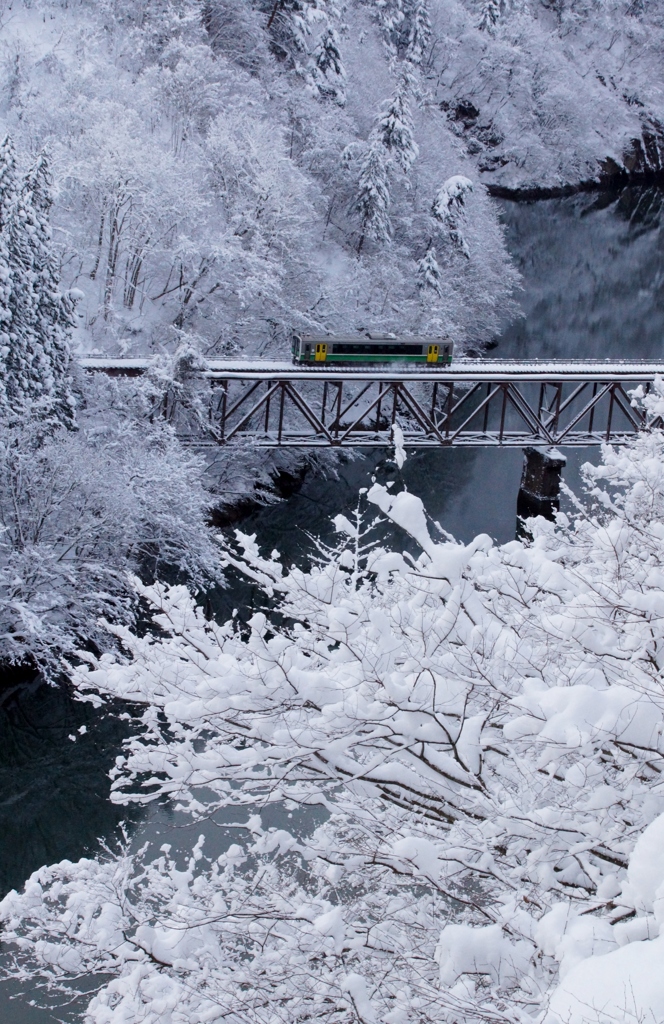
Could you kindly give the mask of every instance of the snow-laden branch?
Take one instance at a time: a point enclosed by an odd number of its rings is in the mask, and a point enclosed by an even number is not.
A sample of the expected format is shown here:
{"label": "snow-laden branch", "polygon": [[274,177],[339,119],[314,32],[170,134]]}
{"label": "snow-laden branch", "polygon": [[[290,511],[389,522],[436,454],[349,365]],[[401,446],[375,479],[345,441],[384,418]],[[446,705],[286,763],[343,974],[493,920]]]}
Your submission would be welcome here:
{"label": "snow-laden branch", "polygon": [[[599,1022],[605,976],[612,977],[611,1014],[618,1017],[629,943],[639,943],[644,964],[657,958],[664,877],[657,839],[663,829],[664,707],[661,678],[664,607],[662,556],[664,504],[664,436],[654,431],[620,452],[605,450],[603,467],[586,471],[597,504],[572,523],[535,521],[532,544],[495,545],[484,535],[465,545],[433,535],[419,498],[375,484],[366,496],[368,514],[355,523],[338,516],[339,544],[311,569],[285,568],[276,554],[263,555],[255,538],[238,533],[225,558],[276,600],[279,615],[257,613],[247,622],[209,623],[184,587],[135,587],[152,608],[158,633],[140,637],[126,627],[112,627],[127,656],[122,660],[106,655],[72,671],[79,693],[143,704],[142,727],[115,768],[114,793],[119,802],[171,797],[194,815],[234,815],[240,840],[216,863],[207,863],[199,846],[184,874],[170,860],[128,855],[46,868],[2,905],[3,920],[31,966],[64,984],[70,976],[104,970],[115,978],[89,1006],[90,1021],[115,1021],[132,1012],[151,1022],[168,1006],[174,1022],[228,1017],[241,1022],[323,1018],[338,1021],[480,1020]],[[260,810],[273,803],[318,808],[324,822],[304,836],[262,826]],[[419,543],[419,557],[371,544],[368,534],[377,508]],[[639,1013],[648,1004],[640,973],[632,996]],[[600,490],[601,477],[610,478],[611,495]]]}

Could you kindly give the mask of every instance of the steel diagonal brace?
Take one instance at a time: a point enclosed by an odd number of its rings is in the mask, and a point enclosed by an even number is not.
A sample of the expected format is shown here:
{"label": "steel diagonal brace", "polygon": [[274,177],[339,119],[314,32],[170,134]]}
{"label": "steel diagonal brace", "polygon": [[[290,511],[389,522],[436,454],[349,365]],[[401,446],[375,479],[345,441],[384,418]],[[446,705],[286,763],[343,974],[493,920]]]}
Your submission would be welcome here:
{"label": "steel diagonal brace", "polygon": [[[360,392],[352,398],[350,402],[346,405],[344,409],[338,412],[338,415],[330,426],[330,428],[338,431],[341,427],[341,420],[348,412],[366,393],[374,384],[375,382],[372,380],[362,388]],[[373,408],[374,406],[369,407]]]}
{"label": "steel diagonal brace", "polygon": [[545,405],[543,397],[541,397],[539,406],[539,415],[544,426],[551,431],[556,431],[562,413],[583,391],[587,387],[589,382],[583,382],[575,388],[571,395],[562,402],[562,390],[564,382],[549,382],[542,384],[541,396],[545,394],[546,388],[551,387],[555,389],[555,393],[549,405]]}
{"label": "steel diagonal brace", "polygon": [[[560,411],[561,394],[562,382],[542,382],[540,385],[540,398],[538,406],[540,416],[544,413],[550,414],[551,417],[555,417]],[[554,393],[548,404],[546,404],[546,396],[548,388],[554,388]]]}
{"label": "steel diagonal brace", "polygon": [[[382,400],[390,390],[393,392],[401,386],[396,382],[391,382],[388,391],[379,391],[378,396],[344,432],[341,436],[336,439],[335,444],[339,445],[343,443],[350,433],[355,430],[372,411]],[[367,391],[366,387],[357,398],[353,400],[347,408],[351,408],[354,403]]]}
{"label": "steel diagonal brace", "polygon": [[533,430],[534,434],[551,444],[554,443],[552,435],[536,412],[514,384],[511,381],[507,386],[506,392],[507,398],[525,423]]}
{"label": "steel diagonal brace", "polygon": [[[563,401],[561,403],[557,411],[558,417],[562,414],[573,401],[588,387],[590,382],[586,381],[579,384],[569,396]],[[555,413],[551,412],[551,410],[545,410],[551,413],[553,419],[555,417]]]}
{"label": "steel diagonal brace", "polygon": [[606,395],[610,393],[614,385],[614,382],[608,382],[601,387],[597,394],[590,399],[583,408],[571,421],[562,432],[557,435],[555,443],[560,443],[565,436],[594,408],[598,405],[598,404]]}
{"label": "steel diagonal brace", "polygon": [[[259,380],[252,384],[248,391],[239,398],[231,408],[224,413],[224,423],[247,401],[248,401],[260,386],[262,382]],[[225,395],[225,400],[227,404],[227,389]],[[228,380],[224,384],[228,385]]]}
{"label": "steel diagonal brace", "polygon": [[[479,405],[477,405],[463,423],[454,431],[450,432],[447,443],[452,443],[483,408],[489,404],[495,395],[503,390],[503,386],[499,384],[495,384],[493,389],[483,400]],[[471,391],[475,391],[480,385],[476,385]],[[457,408],[463,403],[461,402],[454,408]]]}
{"label": "steel diagonal brace", "polygon": [[329,430],[310,408],[306,401],[297,391],[291,382],[288,381],[283,384],[285,392],[289,397],[316,432],[323,434],[330,444],[335,443]]}
{"label": "steel diagonal brace", "polygon": [[614,400],[625,416],[637,430],[642,429],[646,424],[645,414],[634,409],[628,395],[624,390],[621,382],[614,390]]}
{"label": "steel diagonal brace", "polygon": [[[443,412],[443,423],[446,421],[451,421],[452,416],[457,412],[459,408],[473,396],[477,390],[481,388],[484,382],[477,382],[470,387],[456,403],[451,405],[449,412]],[[452,393],[452,403],[453,401],[454,384],[457,382],[451,382],[451,384],[446,386],[451,387]],[[449,399],[449,394],[446,400],[446,403]]]}
{"label": "steel diagonal brace", "polygon": [[404,384],[398,385],[400,394],[399,395],[404,406],[409,407],[411,412],[419,422],[426,434],[432,433],[438,439],[441,444],[445,444],[445,439],[436,426]]}
{"label": "steel diagonal brace", "polygon": [[[240,421],[240,422],[227,433],[225,437],[225,442],[227,442],[245,426],[253,417],[270,399],[282,386],[282,382],[278,381],[271,386],[266,393]],[[230,413],[227,413],[225,420],[227,421],[232,412],[236,411],[250,395],[246,395],[234,406]],[[255,389],[256,388],[252,388],[252,393]]]}

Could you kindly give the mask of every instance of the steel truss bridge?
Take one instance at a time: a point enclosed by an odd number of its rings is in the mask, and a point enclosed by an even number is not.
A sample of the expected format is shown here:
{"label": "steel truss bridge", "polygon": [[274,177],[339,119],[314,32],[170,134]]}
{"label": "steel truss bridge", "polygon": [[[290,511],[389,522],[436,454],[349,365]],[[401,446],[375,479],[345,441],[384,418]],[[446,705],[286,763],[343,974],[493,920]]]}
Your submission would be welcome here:
{"label": "steel truss bridge", "polygon": [[[490,446],[590,446],[608,442],[621,445],[647,426],[663,426],[661,419],[649,419],[633,402],[632,392],[639,386],[647,393],[656,375],[664,375],[664,362],[624,361],[458,360],[447,369],[396,367],[338,367],[304,368],[281,362],[209,362],[207,371],[190,375],[163,400],[161,413],[173,422],[180,437],[195,443],[223,445],[244,440],[263,447],[334,448],[370,448],[394,445],[393,425],[398,424],[407,447]],[[114,376],[136,376],[150,371],[148,360],[83,359],[80,364],[86,371],[100,371]]]}

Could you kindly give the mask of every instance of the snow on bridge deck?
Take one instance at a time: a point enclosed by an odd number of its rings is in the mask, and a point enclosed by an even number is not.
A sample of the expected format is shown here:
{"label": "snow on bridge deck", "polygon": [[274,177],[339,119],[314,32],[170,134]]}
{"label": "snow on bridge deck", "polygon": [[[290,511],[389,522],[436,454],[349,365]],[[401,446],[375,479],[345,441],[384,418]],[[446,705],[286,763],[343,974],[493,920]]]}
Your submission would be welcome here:
{"label": "snow on bridge deck", "polygon": [[[622,444],[648,425],[645,413],[633,403],[631,392],[639,383],[648,388],[657,374],[664,377],[664,361],[456,359],[450,367],[400,365],[340,366],[299,366],[289,362],[237,360],[209,361],[206,370],[189,378],[191,387],[207,386],[207,414],[201,418],[200,404],[183,402],[183,390],[174,389],[163,400],[162,411],[185,441],[220,445],[242,439],[263,447],[377,447],[393,445],[395,423],[401,428],[406,446],[460,446],[597,445],[606,441]],[[138,376],[150,370],[150,359],[118,360],[87,358],[79,360],[83,369],[118,376]]]}
{"label": "snow on bridge deck", "polygon": [[[213,379],[238,378],[274,380],[279,379],[305,380],[315,376],[324,379],[364,379],[368,377],[392,381],[398,379],[430,381],[434,379],[459,381],[518,380],[544,381],[553,380],[586,380],[595,381],[624,380],[646,381],[664,373],[664,360],[596,360],[574,359],[561,360],[467,359],[459,358],[450,367],[401,364],[358,366],[336,364],[304,366],[287,361],[261,360],[209,360],[204,374]],[[148,371],[153,359],[107,359],[87,357],[79,360],[82,369],[104,372],[113,375],[139,375]]]}

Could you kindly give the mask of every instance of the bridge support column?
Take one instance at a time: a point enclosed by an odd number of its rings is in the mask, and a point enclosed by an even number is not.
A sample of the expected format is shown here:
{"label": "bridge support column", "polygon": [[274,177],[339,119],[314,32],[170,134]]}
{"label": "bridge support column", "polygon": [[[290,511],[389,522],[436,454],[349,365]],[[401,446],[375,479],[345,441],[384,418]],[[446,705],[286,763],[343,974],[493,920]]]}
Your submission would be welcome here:
{"label": "bridge support column", "polygon": [[557,449],[549,447],[526,447],[524,451],[523,471],[517,501],[517,538],[529,537],[529,534],[525,527],[524,520],[538,515],[553,521],[560,504],[559,496],[562,470],[566,463],[566,458]]}

